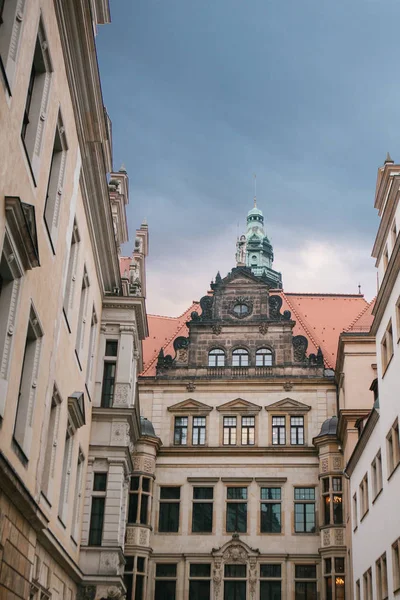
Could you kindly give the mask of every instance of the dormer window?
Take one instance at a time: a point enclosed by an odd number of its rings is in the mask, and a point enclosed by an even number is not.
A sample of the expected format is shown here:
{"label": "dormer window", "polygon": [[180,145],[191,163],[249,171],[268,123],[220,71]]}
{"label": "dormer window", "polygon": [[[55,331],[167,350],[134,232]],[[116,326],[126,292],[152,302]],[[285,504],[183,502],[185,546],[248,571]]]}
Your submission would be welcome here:
{"label": "dormer window", "polygon": [[266,348],[261,348],[256,351],[256,366],[272,366],[273,362],[272,357],[272,352],[270,349]]}
{"label": "dormer window", "polygon": [[247,315],[249,312],[249,308],[246,304],[242,303],[238,303],[234,306],[233,310],[236,315],[241,316]]}
{"label": "dormer window", "polygon": [[208,359],[208,366],[211,367],[220,367],[225,365],[225,352],[221,349],[214,349],[209,352]]}
{"label": "dormer window", "polygon": [[249,366],[249,357],[248,352],[246,349],[240,348],[235,350],[232,353],[232,366],[236,367],[237,366],[245,366],[245,367]]}

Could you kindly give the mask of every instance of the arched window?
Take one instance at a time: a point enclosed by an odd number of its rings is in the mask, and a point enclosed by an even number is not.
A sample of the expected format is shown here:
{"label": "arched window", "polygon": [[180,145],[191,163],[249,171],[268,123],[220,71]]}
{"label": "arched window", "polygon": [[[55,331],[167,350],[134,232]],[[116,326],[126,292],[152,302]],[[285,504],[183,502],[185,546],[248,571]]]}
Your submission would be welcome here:
{"label": "arched window", "polygon": [[225,352],[221,349],[214,349],[209,352],[208,359],[208,366],[212,367],[223,366],[225,365]]}
{"label": "arched window", "polygon": [[261,348],[256,351],[256,366],[271,366],[273,362],[272,358],[272,352],[270,349],[266,348]]}
{"label": "arched window", "polygon": [[242,317],[248,314],[249,312],[249,308],[247,304],[243,303],[237,303],[233,308],[234,313],[239,317]]}
{"label": "arched window", "polygon": [[241,348],[234,350],[232,353],[232,366],[248,366],[249,364],[249,357],[248,352],[246,349]]}

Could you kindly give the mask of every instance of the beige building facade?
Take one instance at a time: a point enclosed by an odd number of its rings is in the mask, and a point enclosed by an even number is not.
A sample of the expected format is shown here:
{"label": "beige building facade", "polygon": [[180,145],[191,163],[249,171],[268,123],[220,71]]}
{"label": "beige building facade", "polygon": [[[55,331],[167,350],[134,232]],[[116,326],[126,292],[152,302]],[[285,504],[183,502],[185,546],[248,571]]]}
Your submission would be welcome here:
{"label": "beige building facade", "polygon": [[132,455],[140,430],[136,377],[142,367],[141,340],[148,334],[144,300],[148,232],[145,224],[137,232],[128,272],[120,275],[119,248],[127,239],[126,206],[128,202],[128,178],[124,169],[112,174],[110,122],[103,105],[95,47],[97,26],[110,21],[108,1],[8,0],[0,1],[0,144],[2,151],[0,174],[0,597],[10,599],[118,598],[125,593],[124,570],[125,515],[129,477],[133,468]]}

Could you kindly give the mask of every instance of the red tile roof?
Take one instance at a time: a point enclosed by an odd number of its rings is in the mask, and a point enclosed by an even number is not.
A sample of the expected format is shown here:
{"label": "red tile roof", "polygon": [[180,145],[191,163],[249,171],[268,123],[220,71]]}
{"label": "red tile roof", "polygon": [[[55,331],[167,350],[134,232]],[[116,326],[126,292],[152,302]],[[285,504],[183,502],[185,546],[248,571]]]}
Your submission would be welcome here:
{"label": "red tile roof", "polygon": [[[291,310],[292,318],[296,323],[293,331],[295,335],[304,335],[309,340],[308,353],[316,353],[320,346],[324,357],[325,363],[328,368],[335,368],[337,348],[339,336],[342,331],[362,331],[372,323],[371,313],[374,301],[368,303],[362,295],[330,294],[308,294],[286,293],[282,291],[276,291],[283,299],[282,310]],[[165,354],[174,355],[173,341],[177,336],[188,336],[188,329],[186,325],[192,311],[200,311],[199,303],[195,302],[180,317],[166,317],[154,315],[148,315],[149,330],[149,337],[143,342],[144,364],[143,376],[154,376],[156,372],[156,366],[157,356],[162,346]]]}

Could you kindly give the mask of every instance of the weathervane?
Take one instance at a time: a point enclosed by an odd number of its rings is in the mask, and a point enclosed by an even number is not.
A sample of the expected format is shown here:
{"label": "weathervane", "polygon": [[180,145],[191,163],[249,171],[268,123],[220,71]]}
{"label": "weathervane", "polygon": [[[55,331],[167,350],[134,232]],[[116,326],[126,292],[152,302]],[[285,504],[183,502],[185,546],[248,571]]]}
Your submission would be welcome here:
{"label": "weathervane", "polygon": [[254,172],[254,205],[255,209],[257,205],[256,202],[257,201],[256,198],[257,194],[256,181],[256,175]]}

